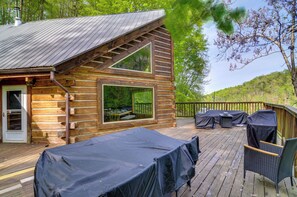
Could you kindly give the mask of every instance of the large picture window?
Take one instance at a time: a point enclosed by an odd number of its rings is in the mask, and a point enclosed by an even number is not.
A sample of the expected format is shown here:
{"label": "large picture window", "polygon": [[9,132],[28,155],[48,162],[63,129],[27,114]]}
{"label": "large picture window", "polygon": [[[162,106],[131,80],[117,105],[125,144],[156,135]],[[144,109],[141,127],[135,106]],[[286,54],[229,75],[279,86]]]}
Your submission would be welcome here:
{"label": "large picture window", "polygon": [[104,122],[127,121],[131,120],[144,119],[150,119],[154,117],[154,110],[153,103],[154,97],[153,88],[139,87],[127,87],[123,86],[103,85],[103,95],[104,101],[103,99],[104,111]]}
{"label": "large picture window", "polygon": [[151,44],[148,44],[146,45],[140,49],[128,56],[111,66],[111,68],[129,70],[151,73],[152,72],[151,59]]}

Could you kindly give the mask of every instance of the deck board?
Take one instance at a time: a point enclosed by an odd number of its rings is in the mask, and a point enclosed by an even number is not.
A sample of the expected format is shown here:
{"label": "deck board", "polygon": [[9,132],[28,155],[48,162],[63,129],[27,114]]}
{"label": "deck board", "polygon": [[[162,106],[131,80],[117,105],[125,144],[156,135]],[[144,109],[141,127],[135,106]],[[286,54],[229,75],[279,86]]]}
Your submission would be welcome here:
{"label": "deck board", "polygon": [[223,173],[225,173],[225,176],[221,186],[220,191],[218,194],[218,196],[223,196],[221,197],[228,196],[229,196],[230,193],[232,188],[236,172],[238,168],[238,165],[240,160],[239,156],[240,156],[241,149],[240,145],[242,144],[243,136],[244,135],[240,135],[240,136],[234,144],[234,145],[230,151],[230,152],[227,159],[224,163]]}
{"label": "deck board", "polygon": [[243,161],[244,161],[242,156],[241,156],[238,170],[236,172],[235,178],[232,188],[230,195],[232,197],[237,197],[242,195],[243,179],[242,181],[243,177],[243,170],[242,165],[243,167]]}
{"label": "deck board", "polygon": [[[220,146],[219,150],[214,149],[214,150],[218,156],[218,160],[209,172],[205,171],[204,171],[207,176],[206,178],[203,182],[201,186],[201,189],[198,189],[196,193],[197,195],[201,195],[203,196],[207,194],[208,195],[216,195],[219,191],[221,187],[221,180],[219,179],[224,179],[226,174],[225,172],[224,165],[228,158],[228,156],[233,147],[232,140],[237,140],[239,136],[240,135],[235,135],[234,138],[229,138],[220,140],[221,148]],[[208,165],[207,162],[206,165]],[[199,174],[196,175],[199,176]]]}
{"label": "deck board", "polygon": [[[221,128],[218,125],[216,129],[194,129],[194,119],[178,119],[177,123],[177,127],[161,129],[157,130],[164,134],[178,139],[189,140],[195,135],[199,136],[200,148],[202,152],[199,156],[199,159],[195,167],[196,171],[195,177],[191,181],[192,186],[190,190],[187,186],[183,186],[178,192],[179,197],[221,196],[242,197],[249,197],[276,196],[275,186],[270,180],[252,172],[247,171],[245,183],[243,185],[243,146],[246,142],[246,132],[245,127]],[[2,180],[1,177],[13,172],[29,168],[34,166],[40,153],[45,149],[44,145],[4,144],[0,144],[0,191],[20,183],[22,187],[0,195],[1,196],[11,196],[15,197],[20,196],[24,196],[29,197],[34,196],[33,191],[33,181],[31,180],[21,184],[20,180],[33,176],[33,171],[28,172]],[[290,179],[288,178],[279,184],[280,188],[280,196],[297,197],[297,188],[290,185]]]}
{"label": "deck board", "polygon": [[[259,175],[260,174],[255,174],[254,179],[254,193],[258,195],[256,196],[265,196],[265,191],[263,186],[263,182],[264,180],[263,176]],[[248,171],[247,173],[249,173]]]}

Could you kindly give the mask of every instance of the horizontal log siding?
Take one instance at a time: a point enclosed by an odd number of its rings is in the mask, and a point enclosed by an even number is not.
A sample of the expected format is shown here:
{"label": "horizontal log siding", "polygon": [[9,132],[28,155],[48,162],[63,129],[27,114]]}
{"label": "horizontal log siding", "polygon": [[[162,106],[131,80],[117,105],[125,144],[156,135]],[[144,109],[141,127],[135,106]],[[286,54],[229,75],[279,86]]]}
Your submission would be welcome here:
{"label": "horizontal log siding", "polygon": [[[140,126],[153,129],[164,127],[171,127],[176,125],[175,118],[175,100],[172,65],[172,49],[171,38],[168,32],[163,28],[158,28],[148,34],[153,42],[153,74],[148,74],[135,72],[135,76],[131,76],[133,72],[128,72],[126,76],[124,71],[116,72],[112,69],[108,68],[100,69],[100,66],[90,66],[86,64],[71,70],[67,75],[56,75],[57,80],[63,84],[70,91],[72,99],[70,103],[71,112],[70,121],[70,139],[72,143],[88,139],[95,136],[106,134],[129,128]],[[100,103],[101,97],[101,92],[97,85],[101,82],[107,81],[111,83],[118,81],[130,84],[150,84],[149,87],[155,87],[155,120],[141,120],[104,124],[101,123],[101,107]],[[36,84],[32,89],[32,135],[33,141],[40,141],[46,139],[52,142],[60,142],[59,139],[65,137],[65,103],[64,92],[50,82],[48,78],[37,79]]]}
{"label": "horizontal log siding", "polygon": [[[61,138],[65,137],[65,100],[63,92],[50,81],[48,77],[44,77],[40,78],[36,78],[36,82],[32,88],[31,111],[32,116],[31,120],[32,136],[32,142],[59,143],[65,143]],[[70,87],[65,80],[60,82],[66,86]]]}

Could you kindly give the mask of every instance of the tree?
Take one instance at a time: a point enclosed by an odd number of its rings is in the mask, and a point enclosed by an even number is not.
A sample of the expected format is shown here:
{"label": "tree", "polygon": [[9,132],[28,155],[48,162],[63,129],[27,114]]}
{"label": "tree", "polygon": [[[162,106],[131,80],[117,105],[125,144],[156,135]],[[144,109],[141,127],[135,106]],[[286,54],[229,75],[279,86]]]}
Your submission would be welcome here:
{"label": "tree", "polygon": [[202,99],[204,80],[208,73],[209,69],[207,62],[207,42],[201,31],[204,23],[210,20],[214,21],[219,29],[228,33],[233,33],[233,25],[234,21],[239,21],[245,14],[245,10],[242,8],[228,9],[225,4],[215,0],[173,0],[161,1],[155,0],[151,2],[150,7],[158,8],[165,8],[167,15],[165,22],[166,26],[169,30],[174,40],[174,46],[175,58],[174,56],[175,66],[176,96],[176,101],[196,101]]}
{"label": "tree", "polygon": [[14,5],[14,1],[10,0],[11,1],[0,1],[0,25],[4,25],[10,23],[8,22],[12,21],[12,17],[11,14],[13,9],[12,9]]}
{"label": "tree", "polygon": [[207,58],[206,50],[207,52],[207,46],[206,41],[203,34],[198,30],[192,32],[189,36],[187,36],[181,41],[175,43],[175,51],[177,51],[175,54],[175,67],[176,95],[176,99],[178,102],[193,101],[197,101],[202,98],[202,94],[204,79],[208,73]]}
{"label": "tree", "polygon": [[249,11],[245,20],[236,22],[236,26],[235,31],[231,36],[218,31],[218,37],[215,43],[220,51],[221,57],[225,57],[229,61],[231,61],[230,68],[232,70],[239,69],[260,58],[268,56],[275,53],[280,53],[288,69],[291,76],[291,79],[295,94],[297,97],[297,76],[295,58],[296,58],[295,39],[295,35],[297,31],[296,24],[296,0],[265,0],[268,5],[256,10]]}
{"label": "tree", "polygon": [[176,88],[176,101],[194,101],[201,100],[202,98],[204,80],[208,73],[209,69],[207,63],[207,59],[206,50],[207,52],[206,40],[201,32],[202,26],[205,22],[211,20],[215,22],[218,28],[224,32],[229,33],[233,33],[233,25],[234,21],[239,21],[245,14],[245,10],[241,8],[228,9],[225,4],[214,0],[175,0],[171,8],[166,8],[167,15],[165,23],[173,38],[175,46],[175,66]]}
{"label": "tree", "polygon": [[233,23],[242,19],[245,14],[245,10],[242,8],[237,8],[231,9],[227,7],[225,3],[215,0],[177,0],[172,4],[172,8],[167,9],[167,14],[166,25],[170,30],[175,40],[183,39],[184,36],[189,34],[197,29],[201,29],[202,25],[206,22],[211,20],[215,22],[217,28],[228,34],[233,33]]}

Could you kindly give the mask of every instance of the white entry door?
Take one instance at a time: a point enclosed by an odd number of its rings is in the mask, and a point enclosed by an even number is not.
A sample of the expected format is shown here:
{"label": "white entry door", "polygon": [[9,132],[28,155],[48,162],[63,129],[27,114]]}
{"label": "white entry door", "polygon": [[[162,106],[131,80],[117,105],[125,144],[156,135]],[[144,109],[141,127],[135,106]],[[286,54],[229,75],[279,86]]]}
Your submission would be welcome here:
{"label": "white entry door", "polygon": [[16,86],[2,86],[2,114],[3,142],[23,143],[27,143],[27,102],[26,97],[27,89],[25,85],[20,85]]}

